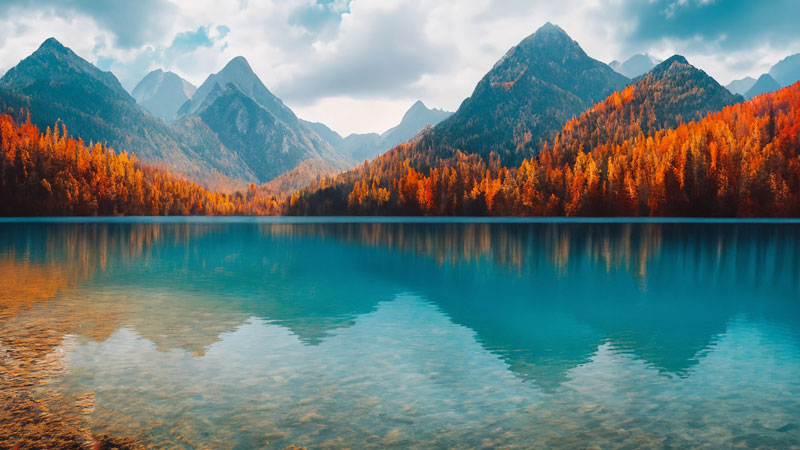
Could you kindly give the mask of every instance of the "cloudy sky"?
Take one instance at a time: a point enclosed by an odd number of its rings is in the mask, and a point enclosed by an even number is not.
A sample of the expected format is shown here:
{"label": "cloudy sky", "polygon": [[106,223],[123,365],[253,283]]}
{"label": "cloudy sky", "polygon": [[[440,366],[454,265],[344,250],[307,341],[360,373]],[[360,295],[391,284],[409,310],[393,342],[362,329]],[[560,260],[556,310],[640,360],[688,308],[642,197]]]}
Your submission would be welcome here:
{"label": "cloudy sky", "polygon": [[800,3],[796,0],[557,0],[232,0],[225,2],[206,0],[0,0],[0,74],[6,71],[52,36],[104,70],[112,70],[129,91],[151,69],[162,68],[176,72],[197,85],[236,55],[245,56],[264,83],[303,118],[326,123],[340,133],[382,131],[396,124],[411,103],[420,98],[429,106],[455,110],[477,82],[506,51],[547,21],[560,25],[592,57],[607,62],[645,51],[664,59],[678,52],[724,84],[744,76],[758,76],[783,57],[800,51]]}

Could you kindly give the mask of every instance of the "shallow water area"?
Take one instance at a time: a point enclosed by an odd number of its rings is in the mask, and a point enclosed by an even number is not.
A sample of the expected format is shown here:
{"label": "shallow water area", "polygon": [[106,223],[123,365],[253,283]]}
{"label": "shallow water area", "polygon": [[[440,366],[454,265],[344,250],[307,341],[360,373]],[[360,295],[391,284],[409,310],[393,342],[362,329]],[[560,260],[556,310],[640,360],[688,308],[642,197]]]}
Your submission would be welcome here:
{"label": "shallow water area", "polygon": [[25,413],[54,419],[39,426],[73,431],[78,447],[103,434],[158,448],[284,448],[290,444],[310,448],[665,448],[800,448],[800,221],[431,220],[421,219],[131,219],[0,220],[0,397],[5,414],[0,416],[0,445],[25,440],[38,433],[26,423]]}

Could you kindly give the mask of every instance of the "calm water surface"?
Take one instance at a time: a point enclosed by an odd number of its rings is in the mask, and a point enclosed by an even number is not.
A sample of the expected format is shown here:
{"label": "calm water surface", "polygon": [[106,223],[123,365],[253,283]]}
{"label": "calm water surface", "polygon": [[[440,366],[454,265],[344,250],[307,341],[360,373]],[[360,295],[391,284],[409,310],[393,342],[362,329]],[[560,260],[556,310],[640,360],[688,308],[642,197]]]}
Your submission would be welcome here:
{"label": "calm water surface", "polygon": [[39,379],[29,393],[58,404],[91,432],[128,436],[159,448],[283,448],[291,444],[313,448],[568,448],[701,447],[800,448],[800,223],[391,223],[314,223],[138,220],[89,223],[0,223],[0,358],[7,367],[24,351],[39,352],[26,370]]}

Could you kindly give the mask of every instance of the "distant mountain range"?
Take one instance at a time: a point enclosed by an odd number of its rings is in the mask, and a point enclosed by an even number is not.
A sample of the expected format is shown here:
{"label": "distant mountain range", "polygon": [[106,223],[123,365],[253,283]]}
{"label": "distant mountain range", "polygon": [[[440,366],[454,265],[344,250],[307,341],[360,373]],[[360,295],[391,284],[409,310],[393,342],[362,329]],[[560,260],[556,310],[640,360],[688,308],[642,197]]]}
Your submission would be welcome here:
{"label": "distant mountain range", "polygon": [[306,122],[306,125],[310,127],[343,154],[357,161],[362,161],[366,159],[371,159],[396,146],[411,139],[427,126],[434,126],[449,117],[454,113],[438,109],[430,109],[421,101],[416,101],[404,115],[400,123],[381,134],[374,133],[360,134],[351,134],[344,138],[323,124]]}
{"label": "distant mountain range", "polygon": [[610,67],[619,73],[629,78],[635,78],[648,72],[662,61],[648,54],[635,54],[623,62],[615,60],[608,64]]}
{"label": "distant mountain range", "polygon": [[745,98],[749,100],[759,95],[779,90],[782,86],[771,76],[768,74],[763,74],[758,79],[744,95]]}
{"label": "distant mountain range", "polygon": [[773,65],[767,74],[763,74],[757,79],[751,77],[747,77],[733,81],[726,86],[731,92],[742,95],[748,100],[758,95],[775,91],[783,87],[789,86],[800,80],[800,54],[795,54],[787,57]]}
{"label": "distant mountain range", "polygon": [[166,73],[160,68],[149,73],[136,85],[131,94],[146,111],[155,116],[163,119],[170,124],[177,116],[178,109],[191,98],[198,88],[171,71]]}
{"label": "distant mountain range", "polygon": [[730,92],[735,94],[744,95],[751,89],[756,82],[756,79],[751,77],[746,77],[741,79],[735,80],[725,86]]}
{"label": "distant mountain range", "polygon": [[[747,98],[779,89],[783,83],[797,82],[800,58],[787,57],[758,79],[738,80],[725,88],[678,54],[658,64],[649,55],[636,55],[615,69],[632,75],[652,65],[648,71],[631,79],[589,56],[560,27],[548,23],[508,51],[477,84],[455,113],[428,108],[420,101],[411,106],[398,125],[382,133],[356,134],[343,137],[323,124],[303,121],[264,85],[243,57],[234,58],[218,72],[210,75],[197,89],[174,73],[151,71],[129,95],[112,73],[101,71],[52,38],[0,78],[0,111],[24,119],[25,110],[34,124],[42,128],[65,125],[71,135],[135,153],[138,159],[197,180],[207,186],[241,189],[251,182],[261,186],[236,196],[205,195],[202,205],[181,196],[181,189],[161,187],[157,167],[141,167],[151,178],[153,192],[171,192],[194,211],[231,211],[279,211],[295,214],[604,214],[611,210],[628,214],[703,213],[703,198],[727,191],[725,202],[715,205],[719,214],[760,212],[762,197],[776,205],[793,195],[785,166],[770,159],[769,171],[760,165],[758,174],[734,168],[739,156],[755,159],[760,149],[748,148],[746,155],[726,143],[723,128],[735,126],[737,114],[747,114],[751,121],[772,110],[729,106]],[[736,194],[737,177],[746,175],[753,186],[765,181],[770,171],[788,181]],[[781,105],[782,125],[789,121],[790,99],[766,95],[752,100],[751,105]],[[71,185],[67,176],[53,184],[45,179],[25,192],[46,193]],[[262,194],[296,192],[283,204]],[[710,132],[722,147],[703,147],[703,137]],[[153,211],[172,211],[156,198],[149,198]],[[107,204],[102,211],[135,211],[140,209]],[[769,122],[752,122],[771,140]],[[13,166],[18,174],[27,164],[15,156]],[[792,141],[778,141],[787,159]],[[66,161],[63,142],[54,160]],[[82,165],[87,184],[91,186],[92,172]],[[741,141],[742,128],[727,128]],[[40,151],[49,153],[45,132]],[[730,159],[716,161],[717,148]],[[71,193],[57,192],[60,197],[75,199]],[[702,179],[714,184],[692,184]]]}
{"label": "distant mountain range", "polygon": [[23,108],[30,112],[32,121],[42,129],[52,126],[58,121],[66,125],[70,133],[89,141],[106,143],[119,151],[133,152],[143,161],[157,164],[214,188],[243,188],[246,182],[259,184],[276,181],[271,185],[294,191],[320,176],[348,169],[364,159],[373,157],[414,136],[425,126],[436,124],[450,114],[443,111],[427,109],[421,102],[413,106],[398,126],[380,135],[355,135],[343,138],[325,126],[302,121],[277,97],[266,88],[243,57],[234,58],[220,72],[210,75],[198,89],[177,74],[159,69],[146,74],[129,95],[112,73],[102,71],[53,39],[49,38],[31,55],[6,73],[0,80],[0,107],[16,114]]}
{"label": "distant mountain range", "polygon": [[[680,57],[669,58],[667,65],[646,54],[635,55],[622,63],[614,61],[610,67],[590,57],[558,26],[548,23],[507,52],[481,80],[455,113],[427,108],[420,100],[411,106],[398,125],[382,133],[354,134],[343,137],[323,124],[303,121],[263,84],[244,57],[236,57],[196,88],[176,74],[158,69],[148,73],[128,95],[111,72],[103,72],[52,38],[0,78],[0,105],[7,111],[29,110],[34,123],[45,129],[60,120],[73,135],[135,153],[143,161],[157,164],[213,187],[241,188],[247,183],[263,184],[273,190],[294,191],[323,176],[340,172],[392,150],[384,158],[408,160],[411,166],[422,171],[460,155],[474,155],[484,161],[496,160],[499,165],[513,166],[535,155],[544,143],[552,141],[568,121],[632,82],[627,74],[640,83],[642,70],[654,77],[661,72],[670,73],[664,92],[677,89],[679,83],[699,89],[700,96],[681,91],[649,100],[659,104],[648,117],[639,115],[638,125],[643,131],[676,125],[676,120],[692,120],[742,99],[720,91],[717,83]],[[799,78],[800,58],[794,56],[777,63],[770,72],[755,80],[740,80],[729,85],[729,91],[743,91],[746,98],[778,89],[782,83]],[[409,145],[397,147],[413,138]]]}
{"label": "distant mountain range", "polygon": [[773,78],[782,86],[788,86],[800,81],[800,53],[798,54],[790,55],[777,63],[770,69],[769,74]]}
{"label": "distant mountain range", "polygon": [[202,157],[203,154],[216,154],[218,161],[236,165],[236,159],[214,144],[214,138],[200,128],[191,133],[196,145],[191,145],[186,138],[186,129],[168,127],[163,121],[147,114],[125,90],[111,72],[103,72],[52,38],[45,41],[36,51],[7,72],[0,80],[0,104],[4,111],[18,112],[22,107],[30,112],[32,122],[42,129],[51,128],[59,121],[66,126],[70,133],[89,141],[107,143],[119,151],[133,152],[142,160],[161,164],[174,171],[202,180],[217,181],[233,174],[217,171],[215,162]]}

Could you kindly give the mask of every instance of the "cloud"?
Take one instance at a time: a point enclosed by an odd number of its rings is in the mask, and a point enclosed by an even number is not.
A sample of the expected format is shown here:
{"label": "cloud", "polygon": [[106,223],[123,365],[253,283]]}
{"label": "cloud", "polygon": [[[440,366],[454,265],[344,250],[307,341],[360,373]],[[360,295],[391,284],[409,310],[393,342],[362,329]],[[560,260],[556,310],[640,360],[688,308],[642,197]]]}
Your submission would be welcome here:
{"label": "cloud", "polygon": [[426,11],[419,7],[397,4],[389,6],[354,2],[352,13],[344,16],[337,36],[329,42],[316,41],[308,51],[308,63],[301,74],[292,78],[292,83],[277,86],[289,101],[304,104],[332,94],[356,97],[384,97],[388,93],[401,91],[417,82],[424,74],[440,72],[457,63],[456,48],[429,38],[426,32]]}
{"label": "cloud", "polygon": [[736,51],[746,49],[752,49],[754,45],[775,45],[780,46],[789,41],[797,42],[800,38],[800,28],[797,21],[800,16],[800,7],[796,0],[771,0],[767,2],[754,2],[750,0],[652,0],[648,1],[628,1],[624,13],[635,21],[636,26],[627,38],[639,44],[669,39],[691,41],[699,49]]}
{"label": "cloud", "polygon": [[307,3],[298,5],[290,14],[288,24],[300,26],[312,33],[326,34],[331,32],[335,32],[336,28],[341,22],[342,15],[350,12],[349,6],[351,0],[312,0]]}
{"label": "cloud", "polygon": [[606,62],[646,51],[663,59],[678,52],[723,83],[747,75],[756,77],[786,55],[800,51],[800,27],[796,26],[797,11],[796,0],[751,1],[743,0],[489,0],[238,0],[223,2],[215,0],[112,0],[101,2],[89,0],[3,0],[0,6],[0,71],[4,71],[38,47],[43,40],[53,35],[88,60],[114,72],[126,88],[131,89],[148,71],[157,68],[174,71],[197,85],[235,56],[244,55],[265,84],[303,117],[330,123],[341,133],[379,131],[392,127],[415,100],[420,99],[430,106],[454,110],[502,55],[548,20],[559,25],[593,57]]}
{"label": "cloud", "polygon": [[125,48],[138,47],[160,37],[164,30],[169,28],[170,16],[176,12],[175,8],[168,0],[105,0],[101,1],[89,0],[4,0],[0,6],[0,15],[23,14],[29,10],[47,11],[51,14],[68,20],[78,14],[90,17],[113,33],[115,45]]}
{"label": "cloud", "polygon": [[32,11],[22,15],[6,15],[0,14],[0,73],[4,73],[38,48],[46,38],[57,35],[63,44],[71,48],[80,55],[92,55],[100,41],[111,39],[110,33],[100,27],[90,18],[82,17],[76,17],[68,19],[43,11]]}

